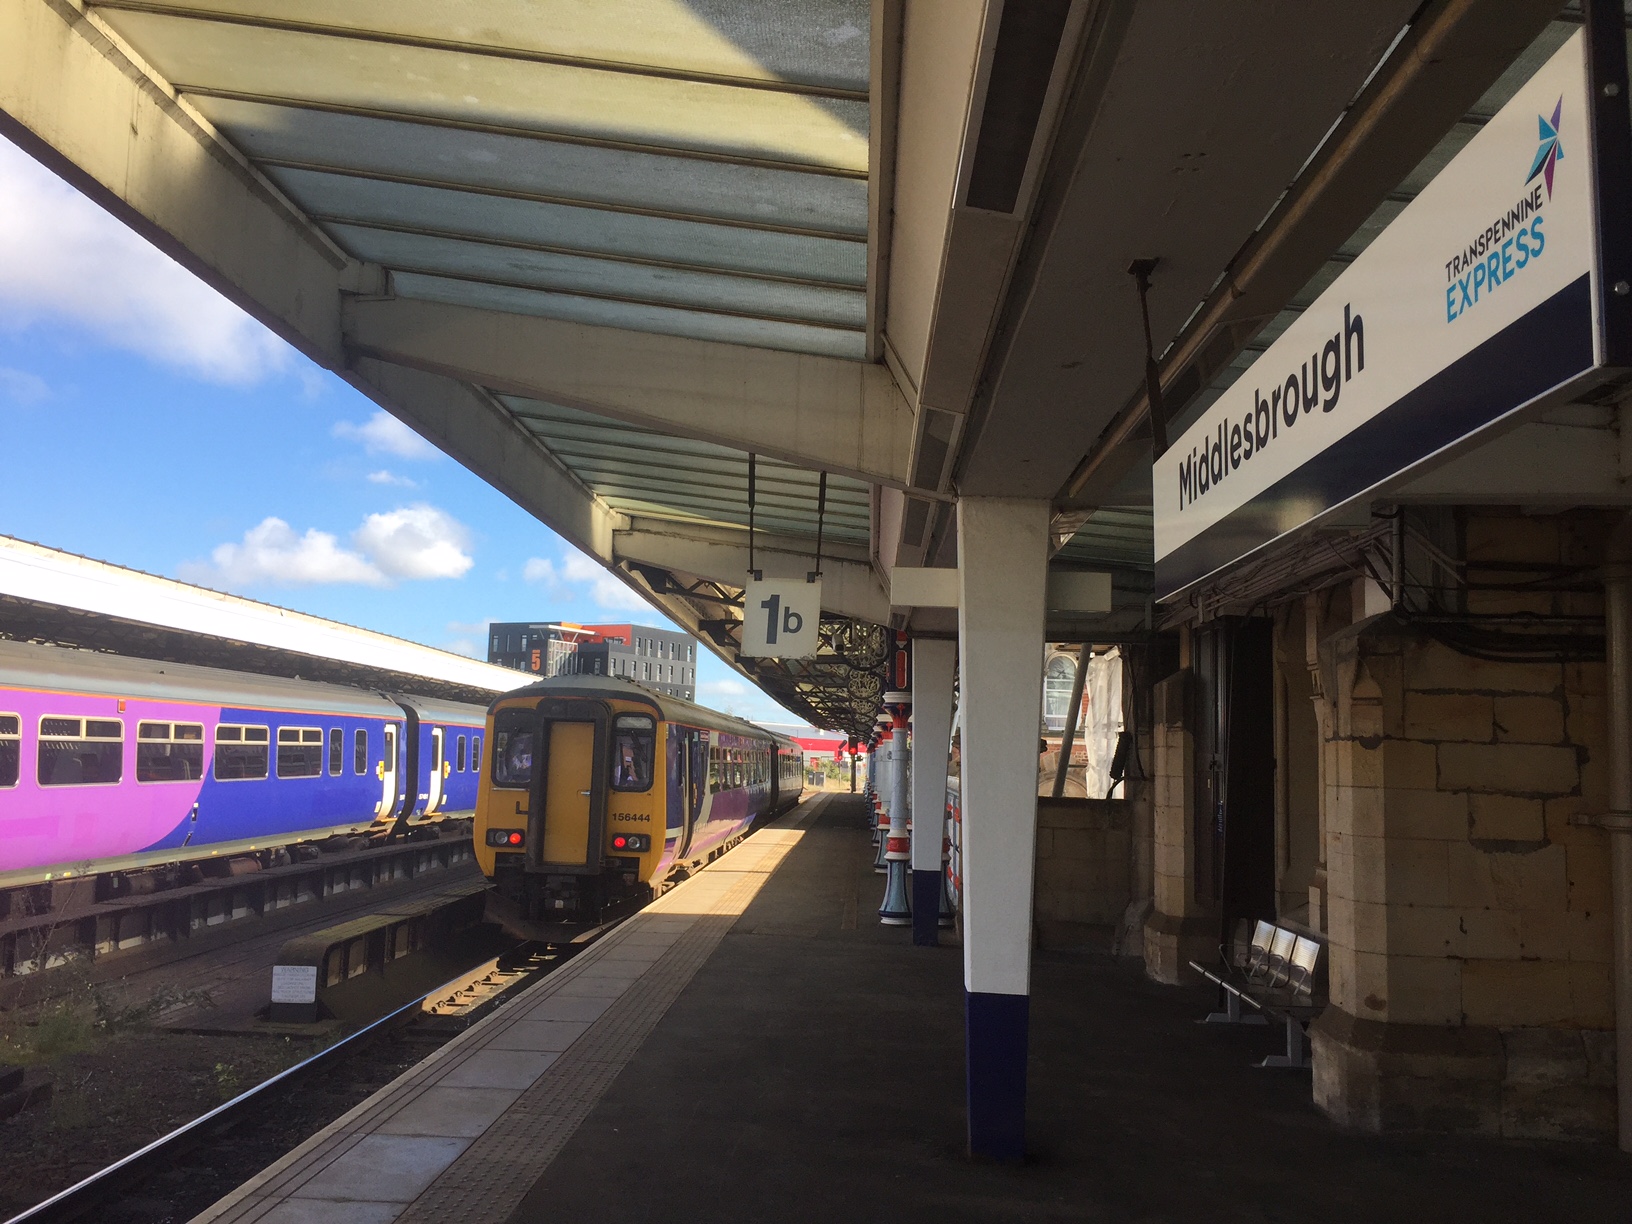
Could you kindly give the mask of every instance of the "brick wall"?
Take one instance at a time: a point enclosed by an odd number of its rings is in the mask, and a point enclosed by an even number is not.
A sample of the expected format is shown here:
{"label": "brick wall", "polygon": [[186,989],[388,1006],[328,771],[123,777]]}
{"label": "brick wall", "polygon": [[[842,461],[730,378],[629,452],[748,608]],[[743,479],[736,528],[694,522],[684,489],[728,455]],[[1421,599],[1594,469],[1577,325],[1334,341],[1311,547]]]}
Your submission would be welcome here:
{"label": "brick wall", "polygon": [[1130,800],[1044,797],[1038,800],[1034,919],[1038,946],[1050,950],[1112,950],[1118,926],[1133,896],[1133,805]]}
{"label": "brick wall", "polygon": [[[1315,1100],[1336,1118],[1369,1128],[1465,1129],[1524,1136],[1603,1135],[1614,1129],[1610,892],[1606,834],[1571,824],[1572,815],[1605,810],[1607,783],[1603,664],[1493,662],[1456,652],[1419,629],[1384,615],[1335,634],[1322,645],[1323,681],[1334,702],[1325,802],[1332,1007],[1315,1027]],[[1467,557],[1563,564],[1581,543],[1569,520],[1495,515],[1469,522]],[[1556,611],[1562,603],[1588,614],[1595,596],[1482,594],[1474,591],[1469,610]]]}

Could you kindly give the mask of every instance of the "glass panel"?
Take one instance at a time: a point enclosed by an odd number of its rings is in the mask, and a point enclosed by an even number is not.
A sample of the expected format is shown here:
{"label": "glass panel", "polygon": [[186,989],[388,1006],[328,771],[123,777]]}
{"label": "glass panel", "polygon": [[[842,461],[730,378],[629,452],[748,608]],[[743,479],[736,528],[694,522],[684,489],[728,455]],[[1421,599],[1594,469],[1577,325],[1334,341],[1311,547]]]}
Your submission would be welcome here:
{"label": "glass panel", "polygon": [[0,715],[0,789],[17,785],[20,775],[20,721],[17,715]]}
{"label": "glass panel", "polygon": [[138,739],[162,741],[171,739],[171,727],[168,723],[142,722],[138,724]]}
{"label": "glass panel", "polygon": [[219,780],[245,780],[262,779],[268,777],[269,751],[266,743],[268,732],[267,728],[231,726],[218,728],[214,768],[215,777]]}
{"label": "glass panel", "polygon": [[328,771],[331,776],[339,775],[343,772],[344,762],[344,734],[342,729],[332,728],[329,734],[329,750]]}
{"label": "glass panel", "polygon": [[104,785],[118,783],[122,775],[122,743],[114,740],[65,739],[42,739],[39,746],[37,779],[40,786]]}
{"label": "glass panel", "polygon": [[81,720],[77,719],[54,717],[48,717],[41,720],[41,736],[63,736],[76,737],[80,735],[82,726]]}
{"label": "glass panel", "polygon": [[173,739],[180,741],[197,741],[201,743],[204,738],[204,728],[202,724],[174,724],[172,731]]}
{"label": "glass panel", "polygon": [[523,709],[500,710],[495,718],[496,749],[493,770],[493,783],[501,787],[523,788],[531,785],[534,771],[534,757],[537,733],[537,717],[534,711]]}
{"label": "glass panel", "polygon": [[203,773],[203,744],[197,743],[139,742],[137,746],[137,781],[142,783],[199,780]]}
{"label": "glass panel", "polygon": [[278,742],[281,744],[298,744],[300,741],[300,731],[296,728],[280,728],[278,732]]}
{"label": "glass panel", "polygon": [[463,773],[466,769],[467,753],[467,737],[462,735],[457,738],[456,759],[456,770]]}
{"label": "glass panel", "polygon": [[353,769],[355,774],[362,775],[367,772],[368,760],[368,734],[366,729],[356,729],[354,736],[354,752]]}
{"label": "glass panel", "polygon": [[482,737],[478,735],[472,738],[470,765],[471,770],[479,772],[481,767]]}
{"label": "glass panel", "polygon": [[303,742],[293,743],[284,742],[281,731],[277,754],[277,773],[280,778],[299,778],[320,776],[323,768],[323,752],[321,742],[315,744]]}
{"label": "glass panel", "polygon": [[323,741],[323,735],[321,729],[302,729],[301,734],[301,742],[305,744],[321,744]]}
{"label": "glass panel", "polygon": [[655,722],[647,716],[620,716],[615,721],[612,742],[612,787],[620,791],[645,791],[651,787],[655,744]]}
{"label": "glass panel", "polygon": [[20,736],[20,718],[15,715],[0,715],[0,736]]}
{"label": "glass panel", "polygon": [[97,739],[123,739],[123,725],[120,721],[106,720],[88,720],[86,724],[86,737]]}

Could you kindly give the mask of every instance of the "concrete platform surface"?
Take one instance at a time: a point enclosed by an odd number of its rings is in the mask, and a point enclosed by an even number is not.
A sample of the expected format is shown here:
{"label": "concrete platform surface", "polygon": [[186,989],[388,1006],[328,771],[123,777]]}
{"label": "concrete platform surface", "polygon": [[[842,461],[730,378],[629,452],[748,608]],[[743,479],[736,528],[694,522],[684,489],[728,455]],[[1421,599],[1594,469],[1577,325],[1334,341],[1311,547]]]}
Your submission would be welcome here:
{"label": "concrete platform surface", "polygon": [[957,948],[912,948],[908,929],[880,927],[875,913],[881,892],[859,802],[833,795],[764,831],[378,1095],[199,1220],[316,1221],[793,1221],[1519,1221],[1632,1222],[1632,1160],[1604,1147],[1417,1136],[1367,1137],[1335,1128],[1311,1106],[1308,1073],[1259,1071],[1249,1063],[1276,1047],[1275,1031],[1220,1031],[1194,1023],[1212,1002],[1207,992],[1159,987],[1110,957],[1040,956],[1033,971],[1030,1162],[1018,1167],[979,1165],[964,1158],[961,959]]}

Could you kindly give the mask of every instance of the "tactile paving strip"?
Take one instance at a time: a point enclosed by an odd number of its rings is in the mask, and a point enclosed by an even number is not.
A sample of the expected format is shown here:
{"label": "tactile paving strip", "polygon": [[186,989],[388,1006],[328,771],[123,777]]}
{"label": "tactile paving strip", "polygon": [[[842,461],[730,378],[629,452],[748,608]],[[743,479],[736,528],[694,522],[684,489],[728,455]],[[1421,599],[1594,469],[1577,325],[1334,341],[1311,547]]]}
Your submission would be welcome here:
{"label": "tactile paving strip", "polygon": [[[558,1153],[797,840],[778,835],[799,828],[822,809],[828,796],[821,796],[778,821],[706,871],[673,890],[492,1015],[470,1029],[198,1217],[193,1224],[243,1224],[263,1220],[351,1219],[361,1210],[371,1219],[492,1222],[510,1213]],[[338,1168],[422,1093],[454,1075],[512,1028],[553,1007],[553,995],[572,1001],[576,984],[633,960],[649,965],[476,1140],[435,1174],[435,1180],[411,1202],[356,1201],[347,1193],[313,1189]]]}
{"label": "tactile paving strip", "polygon": [[703,916],[554,1064],[398,1218],[401,1224],[457,1224],[467,1221],[488,1224],[507,1218],[557,1155],[737,919],[739,894],[754,892],[758,881],[750,878],[737,883],[722,900],[727,913]]}

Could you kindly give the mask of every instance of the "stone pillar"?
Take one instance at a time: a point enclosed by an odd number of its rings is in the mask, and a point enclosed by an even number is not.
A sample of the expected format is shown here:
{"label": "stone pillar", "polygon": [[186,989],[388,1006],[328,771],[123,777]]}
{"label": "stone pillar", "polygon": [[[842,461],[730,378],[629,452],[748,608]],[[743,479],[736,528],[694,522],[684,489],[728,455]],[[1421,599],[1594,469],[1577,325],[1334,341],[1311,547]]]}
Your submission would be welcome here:
{"label": "stone pillar", "polygon": [[1185,973],[1188,960],[1211,964],[1218,956],[1218,921],[1215,913],[1196,899],[1194,739],[1191,729],[1191,673],[1187,668],[1168,677],[1154,687],[1154,905],[1144,931],[1144,957],[1148,976],[1160,982],[1178,985]]}
{"label": "stone pillar", "polygon": [[914,639],[912,661],[913,741],[916,758],[911,780],[913,823],[911,846],[913,940],[916,945],[935,946],[938,942],[938,924],[944,866],[942,857],[945,828],[946,781],[950,739],[957,642],[948,640]]}
{"label": "stone pillar", "polygon": [[964,497],[958,504],[963,930],[964,948],[969,1152],[975,1156],[1014,1162],[1024,1157],[1029,988],[1038,767],[1050,506],[1046,501]]}
{"label": "stone pillar", "polygon": [[[1330,1117],[1359,1128],[1461,1130],[1520,1137],[1609,1137],[1615,1128],[1610,868],[1602,834],[1571,821],[1605,810],[1608,787],[1602,663],[1493,662],[1463,654],[1387,614],[1335,633],[1321,645],[1322,677],[1332,712],[1326,820],[1328,883],[1330,1005],[1312,1028],[1315,1101]],[[1468,524],[1468,561],[1571,562],[1558,521],[1503,516]],[[1503,595],[1508,611],[1525,611],[1530,596]],[[1562,595],[1572,609],[1586,596]]]}

